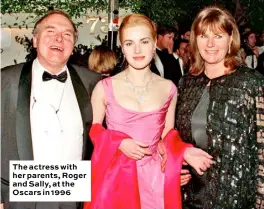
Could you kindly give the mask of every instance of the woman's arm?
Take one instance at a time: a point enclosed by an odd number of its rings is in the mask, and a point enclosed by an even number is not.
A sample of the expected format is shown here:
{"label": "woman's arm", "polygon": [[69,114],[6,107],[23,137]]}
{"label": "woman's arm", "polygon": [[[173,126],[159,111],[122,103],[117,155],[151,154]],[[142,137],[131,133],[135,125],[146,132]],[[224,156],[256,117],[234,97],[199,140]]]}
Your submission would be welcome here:
{"label": "woman's arm", "polygon": [[162,135],[161,137],[164,138],[169,131],[173,128],[174,128],[175,118],[175,112],[177,100],[177,89],[176,92],[174,94],[169,107],[166,115],[165,122],[165,126],[163,130]]}
{"label": "woman's arm", "polygon": [[96,123],[102,124],[105,116],[106,106],[106,100],[103,86],[102,81],[99,81],[96,85],[92,93],[91,101],[93,114],[93,124]]}
{"label": "woman's arm", "polygon": [[[211,166],[212,162],[212,156],[200,149],[194,147],[190,147],[185,149],[184,154],[184,160],[198,172],[198,174],[202,175],[205,170]],[[164,138],[171,129],[174,128],[175,116],[175,112],[177,100],[177,90],[174,95],[166,115],[165,127],[162,134],[162,138]],[[165,165],[164,159],[163,158],[162,165],[162,170],[164,169]]]}
{"label": "woman's arm", "polygon": [[[177,100],[177,89],[174,95],[171,102],[166,115],[165,122],[165,126],[162,133],[161,138],[163,139],[172,128],[174,128],[175,116],[175,111]],[[158,145],[158,151],[162,158],[161,167],[161,169],[164,173],[165,169],[167,160],[167,152],[164,144],[163,141],[160,141]]]}
{"label": "woman's arm", "polygon": [[[162,134],[162,138],[164,138],[171,129],[174,128],[175,118],[175,114],[177,99],[177,91],[176,91],[173,97],[170,105],[168,109],[168,111],[166,115],[165,127]],[[164,173],[165,170],[167,158],[167,155],[165,146],[164,146],[163,142],[160,142],[159,145],[159,153],[160,153],[162,157],[161,168]],[[181,176],[181,186],[182,186],[188,183],[191,178],[191,175],[189,174],[189,170],[185,169],[183,169],[182,168],[180,178]]]}

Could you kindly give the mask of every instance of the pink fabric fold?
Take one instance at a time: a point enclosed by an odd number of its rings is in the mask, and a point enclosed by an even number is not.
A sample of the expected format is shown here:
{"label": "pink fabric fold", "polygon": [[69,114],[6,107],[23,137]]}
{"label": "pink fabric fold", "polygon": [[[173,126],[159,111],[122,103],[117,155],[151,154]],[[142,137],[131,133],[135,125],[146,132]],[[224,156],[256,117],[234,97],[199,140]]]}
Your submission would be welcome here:
{"label": "pink fabric fold", "polygon": [[181,191],[180,176],[181,168],[182,170],[183,157],[185,149],[189,147],[193,147],[193,145],[189,144],[186,143],[182,141],[178,131],[171,129],[164,138],[164,141],[168,156],[166,165],[165,170],[165,174],[164,197],[164,208],[167,209],[181,209],[182,207]]}
{"label": "pink fabric fold", "polygon": [[[100,124],[93,124],[90,133],[91,138],[94,144],[94,150],[91,161],[92,167],[92,202],[84,202],[84,209],[140,209],[140,196],[138,186],[136,161],[125,156],[118,148],[122,140],[131,137],[119,131],[107,130],[103,128]],[[177,131],[173,129],[168,132],[168,133],[164,139],[165,145],[167,150],[168,156],[165,173],[164,198],[164,203],[165,209],[182,209],[180,186],[180,173],[182,165],[184,152],[186,148],[192,146],[183,142],[182,141]]]}
{"label": "pink fabric fold", "polygon": [[137,181],[136,161],[125,156],[118,148],[122,140],[126,138],[132,138],[127,135],[118,131],[106,130],[99,124],[95,124],[91,127],[90,136],[94,144],[94,150],[91,161],[92,171],[92,201],[84,203],[84,209],[113,209],[130,208],[140,208],[140,202]]}

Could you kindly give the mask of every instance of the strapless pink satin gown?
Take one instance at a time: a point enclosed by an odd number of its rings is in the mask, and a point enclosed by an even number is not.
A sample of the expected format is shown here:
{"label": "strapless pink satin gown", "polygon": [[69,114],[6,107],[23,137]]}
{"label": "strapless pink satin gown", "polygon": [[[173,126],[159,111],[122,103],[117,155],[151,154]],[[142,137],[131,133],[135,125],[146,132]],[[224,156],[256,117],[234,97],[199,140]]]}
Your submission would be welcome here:
{"label": "strapless pink satin gown", "polygon": [[114,95],[111,76],[103,80],[102,81],[106,97],[107,106],[106,109],[106,120],[107,128],[113,130],[120,131],[130,136],[137,141],[147,144],[153,155],[145,157],[141,160],[137,160],[137,167],[138,181],[141,205],[141,209],[164,209],[164,174],[161,170],[161,159],[157,151],[157,146],[164,127],[166,114],[172,98],[177,89],[173,83],[169,96],[162,107],[156,110],[148,112],[139,112],[127,109],[118,104]]}

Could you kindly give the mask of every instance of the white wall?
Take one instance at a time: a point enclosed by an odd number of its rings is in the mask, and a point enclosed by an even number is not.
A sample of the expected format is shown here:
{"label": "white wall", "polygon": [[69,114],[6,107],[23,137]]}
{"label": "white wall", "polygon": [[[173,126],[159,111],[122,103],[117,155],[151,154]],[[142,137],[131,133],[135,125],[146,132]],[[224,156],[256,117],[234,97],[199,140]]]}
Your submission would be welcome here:
{"label": "white wall", "polygon": [[[23,46],[16,42],[15,38],[16,36],[23,37],[25,35],[30,38],[32,38],[32,30],[37,17],[31,14],[24,14],[20,13],[18,14],[6,14],[0,16],[1,20],[1,68],[6,66],[15,64],[14,59],[19,63],[24,62],[25,60],[25,56],[28,54]],[[100,44],[100,42],[95,38],[98,34],[102,39],[107,35],[108,27],[108,16],[105,12],[97,14],[93,12],[89,12],[82,17],[77,19],[73,19],[74,23],[82,22],[81,26],[78,27],[79,33],[79,37],[78,41],[75,45],[81,44],[89,46],[94,45]],[[127,14],[131,12],[120,10],[120,19]],[[25,22],[28,28],[22,25]],[[18,25],[15,24],[18,23]]]}

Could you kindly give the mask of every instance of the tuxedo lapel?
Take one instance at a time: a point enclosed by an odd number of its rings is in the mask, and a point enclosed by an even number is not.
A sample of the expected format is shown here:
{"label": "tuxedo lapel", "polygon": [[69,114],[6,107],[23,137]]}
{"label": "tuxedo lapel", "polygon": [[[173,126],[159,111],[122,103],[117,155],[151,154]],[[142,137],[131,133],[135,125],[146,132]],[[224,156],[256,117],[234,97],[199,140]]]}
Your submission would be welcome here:
{"label": "tuxedo lapel", "polygon": [[90,98],[86,89],[81,79],[76,71],[72,66],[68,65],[68,69],[71,77],[72,82],[76,97],[80,110],[82,118],[83,124],[83,131],[84,129],[83,136],[83,159],[86,154],[87,146],[87,139],[88,135],[87,130],[87,123],[90,119],[91,121],[91,113],[92,111],[90,102]]}
{"label": "tuxedo lapel", "polygon": [[32,68],[32,63],[34,62],[25,63],[22,69],[21,74],[19,81],[18,90],[17,108],[16,111],[16,134],[17,144],[19,159],[22,160],[33,160],[33,155],[32,140],[31,136],[30,119],[30,98],[31,90]]}
{"label": "tuxedo lapel", "polygon": [[156,54],[158,55],[163,66],[165,65],[167,60],[167,56],[169,55],[167,51],[166,50],[162,50],[162,51],[158,49],[156,49]]}
{"label": "tuxedo lapel", "polygon": [[161,58],[160,59],[164,58],[162,57],[163,53],[161,50],[157,49],[156,50],[157,55]]}
{"label": "tuxedo lapel", "polygon": [[177,58],[175,63],[176,65],[176,69],[180,69],[179,70],[175,72],[179,72],[178,73],[180,77],[183,76],[181,67],[180,63],[180,59],[179,61],[180,58]]}

